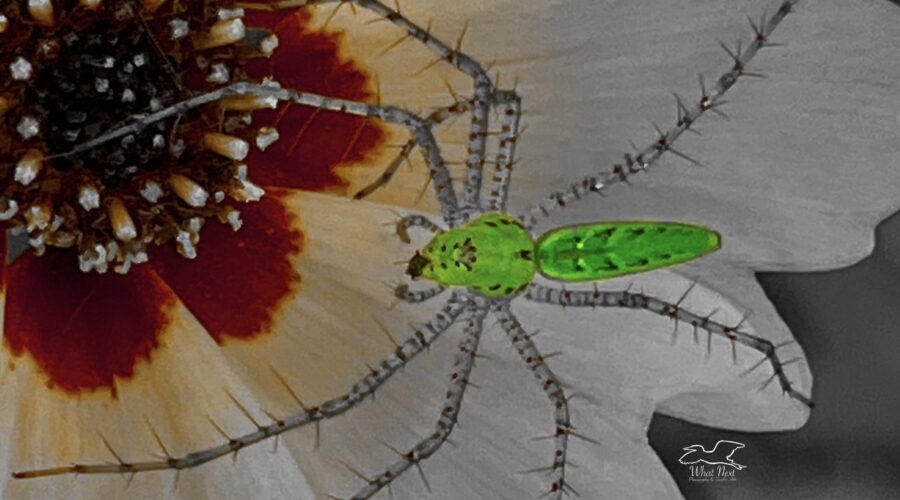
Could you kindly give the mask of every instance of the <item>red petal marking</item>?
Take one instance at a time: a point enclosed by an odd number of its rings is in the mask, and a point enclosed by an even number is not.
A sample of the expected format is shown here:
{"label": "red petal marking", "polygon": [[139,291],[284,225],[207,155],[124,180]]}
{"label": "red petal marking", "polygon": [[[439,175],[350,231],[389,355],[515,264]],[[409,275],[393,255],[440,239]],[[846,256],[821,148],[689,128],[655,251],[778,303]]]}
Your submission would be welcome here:
{"label": "red petal marking", "polygon": [[0,224],[0,293],[5,289],[5,280],[6,258],[6,233],[7,229],[4,224]]}
{"label": "red petal marking", "polygon": [[[248,158],[251,178],[259,184],[317,191],[346,187],[347,183],[334,171],[340,164],[361,162],[372,156],[388,136],[378,121],[286,103],[282,103],[277,110],[258,111],[254,115],[254,124],[261,126],[277,126],[281,138],[264,153],[255,148]],[[312,15],[306,10],[296,10],[285,16],[285,12],[271,13],[249,10],[246,17],[249,25],[269,27],[278,35],[280,45],[271,58],[262,58],[251,61],[244,68],[254,78],[272,76],[287,88],[358,101],[369,101],[373,96],[369,75],[352,60],[344,60],[340,57],[344,33],[331,31],[310,31],[307,26]]]}
{"label": "red petal marking", "polygon": [[151,265],[218,343],[223,343],[226,337],[247,339],[271,330],[274,315],[282,303],[291,297],[299,287],[300,277],[291,258],[301,252],[304,234],[292,228],[293,218],[282,205],[280,193],[269,191],[261,202],[239,206],[244,225],[237,233],[214,219],[207,220],[201,233],[196,260],[188,260],[176,253],[174,243],[154,248],[150,261]]}
{"label": "red petal marking", "polygon": [[47,376],[51,385],[73,393],[107,387],[115,394],[114,378],[131,378],[139,361],[149,360],[152,352],[159,344],[159,337],[168,324],[175,297],[148,266],[136,266],[125,276],[109,273],[104,275],[86,274],[78,270],[75,253],[71,250],[49,249],[41,258],[27,252],[7,269],[9,288],[6,301],[4,333],[5,344],[17,357],[28,352]]}

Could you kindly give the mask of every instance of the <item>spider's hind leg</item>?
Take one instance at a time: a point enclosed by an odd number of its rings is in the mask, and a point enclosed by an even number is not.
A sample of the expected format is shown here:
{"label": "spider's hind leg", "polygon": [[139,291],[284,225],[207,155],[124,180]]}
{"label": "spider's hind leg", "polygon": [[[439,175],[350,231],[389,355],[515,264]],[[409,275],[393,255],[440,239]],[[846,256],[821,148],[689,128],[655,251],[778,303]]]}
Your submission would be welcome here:
{"label": "spider's hind leg", "polygon": [[545,495],[557,500],[561,499],[564,493],[575,493],[565,479],[567,460],[568,437],[574,433],[570,420],[568,402],[562,386],[555,375],[547,365],[544,358],[539,351],[516,317],[512,313],[507,302],[495,308],[495,313],[499,323],[516,350],[532,372],[550,401],[554,409],[555,431],[552,436],[555,446],[553,463],[546,469],[551,475],[551,485]]}
{"label": "spider's hind leg", "polygon": [[523,295],[527,300],[569,307],[591,307],[624,308],[647,311],[693,326],[695,333],[699,329],[707,332],[707,353],[711,348],[711,340],[713,335],[727,339],[732,345],[732,356],[736,363],[736,343],[742,344],[761,353],[763,357],[748,373],[767,361],[774,371],[762,389],[774,380],[778,381],[784,394],[797,401],[811,408],[813,404],[812,399],[796,390],[784,371],[786,365],[803,359],[782,360],[776,352],[779,346],[766,339],[740,331],[742,322],[736,325],[730,326],[711,319],[711,315],[704,316],[687,310],[680,306],[680,301],[672,303],[640,293],[625,291],[571,291],[536,284],[532,284]]}
{"label": "spider's hind leg", "polygon": [[488,311],[487,304],[483,303],[469,305],[464,331],[466,335],[459,347],[453,365],[444,403],[433,433],[418,443],[406,453],[398,453],[400,458],[379,475],[371,479],[367,479],[367,484],[354,494],[353,499],[368,499],[412,467],[419,467],[421,462],[432,456],[447,440],[456,425],[464,394],[469,382],[470,374],[475,362],[476,354],[483,328],[483,320]]}

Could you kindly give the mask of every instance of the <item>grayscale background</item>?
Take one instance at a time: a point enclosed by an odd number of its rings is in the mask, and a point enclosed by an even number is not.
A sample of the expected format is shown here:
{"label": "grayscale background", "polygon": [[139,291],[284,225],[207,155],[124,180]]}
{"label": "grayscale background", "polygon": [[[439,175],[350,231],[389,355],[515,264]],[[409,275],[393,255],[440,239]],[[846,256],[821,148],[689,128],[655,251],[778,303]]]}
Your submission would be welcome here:
{"label": "grayscale background", "polygon": [[[786,433],[752,434],[711,429],[655,414],[649,433],[650,442],[688,499],[865,499],[900,498],[900,333],[900,212],[883,222],[877,229],[874,255],[849,268],[819,273],[757,273],[759,281],[807,355],[814,378],[813,396],[816,406],[807,425],[799,431]],[[737,462],[749,467],[736,473],[735,482],[688,482],[688,467],[678,463],[683,447],[698,443],[709,448],[722,438],[747,444],[733,456]]]}

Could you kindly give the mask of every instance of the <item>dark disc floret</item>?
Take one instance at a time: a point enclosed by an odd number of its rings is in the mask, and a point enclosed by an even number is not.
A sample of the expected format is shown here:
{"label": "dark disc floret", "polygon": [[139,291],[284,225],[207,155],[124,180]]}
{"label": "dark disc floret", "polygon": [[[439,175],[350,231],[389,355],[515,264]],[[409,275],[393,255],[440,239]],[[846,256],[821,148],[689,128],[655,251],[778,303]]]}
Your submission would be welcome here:
{"label": "dark disc floret", "polygon": [[244,160],[253,146],[264,149],[279,137],[276,130],[253,128],[251,112],[277,106],[276,100],[235,95],[200,107],[180,107],[187,99],[240,80],[250,81],[242,69],[249,59],[271,56],[279,41],[267,30],[246,28],[242,10],[215,1],[177,2],[170,0],[26,0],[0,6],[0,217],[18,234],[27,233],[30,244],[39,255],[49,246],[76,248],[81,270],[127,272],[132,264],[147,261],[147,245],[174,241],[183,257],[195,258],[200,229],[210,216],[239,230],[242,221],[234,203],[257,201],[265,192],[248,180]]}

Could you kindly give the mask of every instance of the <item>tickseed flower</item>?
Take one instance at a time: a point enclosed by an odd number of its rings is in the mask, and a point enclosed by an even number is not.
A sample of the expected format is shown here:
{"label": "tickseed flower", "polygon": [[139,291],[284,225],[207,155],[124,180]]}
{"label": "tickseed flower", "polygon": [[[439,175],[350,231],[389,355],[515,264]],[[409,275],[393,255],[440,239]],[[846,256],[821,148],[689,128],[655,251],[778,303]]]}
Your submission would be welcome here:
{"label": "tickseed flower", "polygon": [[[408,128],[276,98],[226,95],[189,109],[177,105],[235,82],[396,107],[435,118],[431,128],[458,186],[465,174],[473,80],[397,26],[404,19],[480,60],[499,88],[514,88],[521,96],[525,130],[517,140],[509,203],[511,213],[523,213],[551,191],[622,161],[630,140],[641,146],[659,139],[643,119],[666,123],[680,115],[670,92],[699,94],[697,71],[715,78],[732,62],[714,42],[753,36],[743,17],[761,14],[756,2],[574,2],[563,4],[534,0],[463,1],[377,2],[287,2],[15,1],[0,7],[0,162],[0,201],[8,229],[3,272],[3,346],[0,352],[0,484],[9,497],[321,498],[350,496],[436,429],[461,331],[456,327],[368,397],[334,419],[310,417],[344,404],[406,339],[426,334],[444,300],[399,304],[392,289],[403,280],[403,267],[424,240],[405,243],[395,234],[397,219],[409,213],[439,214],[440,179],[419,155],[407,153]],[[729,92],[725,118],[705,115],[695,126],[704,136],[682,138],[674,148],[705,164],[700,169],[669,154],[625,186],[583,200],[548,218],[550,226],[601,220],[679,220],[717,229],[724,248],[687,266],[603,283],[600,290],[638,290],[768,340],[785,362],[783,373],[801,395],[811,395],[812,378],[801,349],[753,278],[753,270],[811,270],[849,264],[870,252],[874,223],[895,208],[900,177],[885,168],[897,155],[895,115],[884,111],[892,90],[856,76],[876,70],[838,52],[869,54],[880,62],[896,56],[883,34],[897,29],[877,8],[816,2],[787,17],[775,36],[786,48],[763,48],[753,62],[769,79],[742,78]],[[511,307],[571,397],[572,438],[566,482],[584,498],[678,498],[677,488],[645,440],[647,427],[655,411],[716,427],[749,431],[789,430],[805,424],[810,407],[785,395],[756,351],[645,311],[548,306],[516,300]],[[486,322],[482,349],[452,442],[421,463],[421,476],[413,470],[391,483],[396,498],[532,498],[546,492],[554,431],[548,400],[493,324]],[[196,468],[130,474],[141,463],[166,467],[186,457],[196,457]],[[310,425],[252,444],[247,435],[303,421]],[[109,475],[81,474],[86,464],[108,464]],[[846,30],[821,30],[822,23],[850,24]],[[491,149],[502,131],[488,130]]]}

